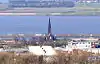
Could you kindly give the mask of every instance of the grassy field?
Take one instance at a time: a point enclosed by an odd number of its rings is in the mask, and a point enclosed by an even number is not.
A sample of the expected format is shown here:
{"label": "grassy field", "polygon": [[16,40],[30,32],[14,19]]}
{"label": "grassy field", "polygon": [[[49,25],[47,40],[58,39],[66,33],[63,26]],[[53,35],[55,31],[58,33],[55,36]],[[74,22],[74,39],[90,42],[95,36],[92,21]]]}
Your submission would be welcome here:
{"label": "grassy field", "polygon": [[13,53],[2,53],[4,52],[0,53],[0,64],[92,64],[90,63],[95,64],[99,64],[100,63],[100,59],[92,60],[93,59],[88,59],[89,56],[100,56],[100,54],[94,54],[92,53],[79,50],[74,50],[73,52],[69,54],[70,53],[66,52],[57,51],[58,55],[54,56],[36,56],[31,54],[27,54],[17,55]]}

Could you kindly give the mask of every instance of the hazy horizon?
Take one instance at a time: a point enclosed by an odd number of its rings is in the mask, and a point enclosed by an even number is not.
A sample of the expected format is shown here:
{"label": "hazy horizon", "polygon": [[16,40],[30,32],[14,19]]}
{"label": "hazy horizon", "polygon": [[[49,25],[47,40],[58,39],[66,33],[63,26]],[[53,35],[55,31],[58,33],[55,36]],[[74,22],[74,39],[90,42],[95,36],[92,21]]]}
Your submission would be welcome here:
{"label": "hazy horizon", "polygon": [[[7,1],[9,0],[0,0],[0,2],[5,3],[9,2]],[[66,0],[69,1],[75,1],[73,0]]]}

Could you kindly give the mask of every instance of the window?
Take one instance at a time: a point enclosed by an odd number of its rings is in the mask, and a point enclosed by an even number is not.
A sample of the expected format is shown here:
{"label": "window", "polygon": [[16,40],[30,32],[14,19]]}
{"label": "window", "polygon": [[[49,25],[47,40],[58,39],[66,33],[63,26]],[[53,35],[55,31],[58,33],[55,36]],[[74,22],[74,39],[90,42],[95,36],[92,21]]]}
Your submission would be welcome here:
{"label": "window", "polygon": [[90,44],[90,42],[87,43]]}

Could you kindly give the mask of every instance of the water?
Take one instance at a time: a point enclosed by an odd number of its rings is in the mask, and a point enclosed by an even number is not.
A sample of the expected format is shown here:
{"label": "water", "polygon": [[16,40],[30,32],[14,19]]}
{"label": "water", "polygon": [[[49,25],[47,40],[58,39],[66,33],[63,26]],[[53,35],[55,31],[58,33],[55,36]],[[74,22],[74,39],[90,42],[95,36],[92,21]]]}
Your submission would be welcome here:
{"label": "water", "polygon": [[[86,34],[91,33],[96,34],[100,34],[100,28],[99,30],[100,26],[100,17],[98,16],[50,16],[51,20],[52,28],[52,32],[55,34],[64,34],[68,33],[73,34],[71,33],[76,34],[81,34],[85,33]],[[9,34],[14,33],[12,34],[23,33],[27,34],[36,33],[47,33],[48,25],[48,20],[49,16],[0,16],[0,34]]]}

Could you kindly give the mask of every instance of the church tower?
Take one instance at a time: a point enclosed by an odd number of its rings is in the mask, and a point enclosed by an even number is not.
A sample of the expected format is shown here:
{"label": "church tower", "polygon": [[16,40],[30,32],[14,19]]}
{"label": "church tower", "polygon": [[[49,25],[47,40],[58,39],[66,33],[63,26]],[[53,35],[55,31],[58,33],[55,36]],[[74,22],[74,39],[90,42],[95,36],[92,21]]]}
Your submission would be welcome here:
{"label": "church tower", "polygon": [[48,29],[48,35],[51,35],[52,34],[51,29],[52,28],[51,25],[50,19],[49,17]]}
{"label": "church tower", "polygon": [[46,41],[51,41],[55,40],[55,38],[52,33],[52,30],[50,17],[49,18],[48,29],[48,33],[46,37]]}

